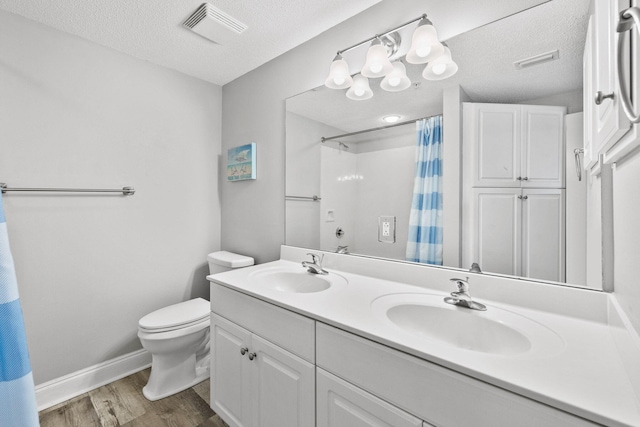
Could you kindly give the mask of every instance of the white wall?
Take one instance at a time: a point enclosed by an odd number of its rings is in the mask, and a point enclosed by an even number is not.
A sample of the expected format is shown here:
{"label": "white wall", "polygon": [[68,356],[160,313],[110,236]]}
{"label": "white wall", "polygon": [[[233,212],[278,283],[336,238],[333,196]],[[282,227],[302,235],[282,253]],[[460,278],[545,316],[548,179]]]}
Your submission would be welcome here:
{"label": "white wall", "polygon": [[[222,248],[252,256],[259,263],[278,259],[280,246],[284,241],[284,185],[285,99],[323,84],[336,51],[355,44],[387,29],[402,24],[427,12],[438,29],[439,36],[445,40],[466,31],[542,2],[541,0],[525,0],[502,2],[490,8],[472,0],[461,0],[429,3],[427,11],[423,0],[406,0],[398,8],[398,2],[386,0],[230,83],[223,86],[223,113],[222,148],[224,153],[230,147],[253,141],[258,143],[258,180],[235,183],[221,182],[222,203]],[[462,17],[459,10],[466,11]]]}
{"label": "white wall", "polygon": [[15,260],[35,382],[39,384],[138,349],[137,322],[146,312],[196,296],[208,296],[206,254],[220,247],[220,207],[218,191],[220,143],[221,88],[139,60],[11,14],[0,12],[0,181],[14,187],[37,187],[136,188],[135,196],[30,194],[9,192],[3,196],[13,256]]}

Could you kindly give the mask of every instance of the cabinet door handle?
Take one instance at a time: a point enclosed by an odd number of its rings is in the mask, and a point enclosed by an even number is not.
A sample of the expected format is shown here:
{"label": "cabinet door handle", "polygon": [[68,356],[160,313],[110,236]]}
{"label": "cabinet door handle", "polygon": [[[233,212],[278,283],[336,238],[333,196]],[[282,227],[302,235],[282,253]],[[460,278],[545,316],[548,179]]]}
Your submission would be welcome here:
{"label": "cabinet door handle", "polygon": [[607,99],[614,99],[614,93],[612,93],[605,95],[601,92],[603,91],[598,91],[596,92],[595,103],[597,105],[601,105],[604,100]]}
{"label": "cabinet door handle", "polygon": [[258,355],[254,352],[248,354],[249,360],[254,360],[257,356]]}
{"label": "cabinet door handle", "polygon": [[522,180],[524,181],[528,181],[528,177],[523,177]]}
{"label": "cabinet door handle", "polygon": [[240,349],[240,351],[241,355],[245,355],[247,353],[248,349],[249,348],[244,347]]}
{"label": "cabinet door handle", "polygon": [[518,199],[522,199],[523,197],[524,196],[520,195],[519,194]]}
{"label": "cabinet door handle", "polygon": [[636,115],[631,100],[631,95],[628,90],[627,85],[624,79],[623,70],[623,33],[632,29],[635,22],[636,28],[640,33],[640,9],[636,7],[632,7],[620,13],[620,20],[616,29],[618,33],[617,54],[617,64],[616,62],[618,84],[620,89],[620,97],[624,112],[632,123],[640,123],[640,113]]}
{"label": "cabinet door handle", "polygon": [[525,200],[528,199],[528,195],[527,197],[526,195],[521,198]]}
{"label": "cabinet door handle", "polygon": [[521,178],[520,176],[516,178],[519,182],[520,181],[522,180],[522,176]]}

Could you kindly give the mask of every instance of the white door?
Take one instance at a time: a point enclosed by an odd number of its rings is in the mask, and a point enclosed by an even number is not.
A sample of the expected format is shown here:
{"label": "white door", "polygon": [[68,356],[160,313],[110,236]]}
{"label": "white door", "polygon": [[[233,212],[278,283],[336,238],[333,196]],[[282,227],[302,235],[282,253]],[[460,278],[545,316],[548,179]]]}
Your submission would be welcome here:
{"label": "white door", "polygon": [[564,188],[564,166],[565,162],[564,137],[564,120],[566,111],[566,107],[538,106],[528,106],[522,106],[522,142],[521,177],[522,187],[535,188]]}
{"label": "white door", "polygon": [[384,401],[353,385],[319,368],[317,368],[317,404],[318,420],[317,427],[423,427],[423,421]]}
{"label": "white door", "polygon": [[565,191],[560,189],[525,189],[522,194],[523,218],[522,252],[523,260],[522,266],[523,268],[522,275],[545,280],[565,282]]}
{"label": "white door", "polygon": [[[594,124],[595,138],[593,142],[593,155],[597,158],[598,154],[603,153],[623,136],[630,128],[630,123],[625,115],[620,102],[616,78],[616,52],[617,48],[616,29],[619,11],[629,7],[629,0],[594,0],[594,27],[595,39],[594,52],[595,62],[594,73],[594,97],[591,101],[594,109]],[[604,95],[613,94],[613,98],[603,99],[599,106],[595,104],[595,97],[599,91]]]}
{"label": "white door", "polygon": [[521,188],[474,188],[472,192],[473,213],[474,223],[471,230],[473,254],[471,261],[479,263],[484,271],[521,276],[521,217],[522,201]]}
{"label": "white door", "polygon": [[251,334],[246,330],[212,313],[211,318],[211,395],[211,407],[217,413],[232,427],[242,427],[251,425],[251,404],[250,387],[251,376],[249,371],[248,356]]}
{"label": "white door", "polygon": [[254,421],[253,425],[257,427],[315,427],[315,367],[308,362],[253,334],[251,351],[257,355],[251,362]]}
{"label": "white door", "polygon": [[464,121],[464,146],[470,150],[473,161],[471,168],[473,175],[472,187],[521,187],[518,178],[522,176],[520,170],[521,164],[521,128],[520,113],[521,107],[517,105],[495,104],[483,104],[465,103],[463,107]]}

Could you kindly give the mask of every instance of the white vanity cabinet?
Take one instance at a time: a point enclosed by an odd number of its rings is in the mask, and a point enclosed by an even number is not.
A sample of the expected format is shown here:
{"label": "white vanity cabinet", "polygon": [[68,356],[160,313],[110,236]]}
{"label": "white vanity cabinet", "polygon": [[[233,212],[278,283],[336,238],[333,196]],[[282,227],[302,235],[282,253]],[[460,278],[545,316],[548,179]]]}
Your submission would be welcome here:
{"label": "white vanity cabinet", "polygon": [[315,426],[315,382],[314,349],[307,346],[315,340],[314,321],[291,312],[217,285],[212,285],[211,346],[212,365],[211,374],[211,406],[231,427],[310,427]]}
{"label": "white vanity cabinet", "polygon": [[471,238],[471,260],[480,264],[485,270],[510,275],[531,277],[554,281],[565,281],[565,198],[564,189],[473,188],[471,192],[471,210],[473,214],[473,223],[468,231]]}
{"label": "white vanity cabinet", "polygon": [[[499,426],[526,427],[596,426],[591,422],[450,370],[437,365],[333,327],[317,323],[317,370],[329,372],[352,386],[353,392],[365,395],[360,401],[347,394],[345,400],[340,398],[344,393],[339,390],[333,397],[339,401],[334,406],[341,405],[339,411],[351,411],[344,416],[349,420],[358,420],[354,414],[368,411],[378,418],[391,405],[390,412],[405,411],[428,422],[424,426],[430,425],[448,427],[460,426],[491,427]],[[409,419],[398,423],[368,423],[340,424],[340,427],[376,425],[420,425]],[[324,412],[329,405],[319,405],[318,416],[320,420]],[[324,382],[318,374],[318,385]],[[319,423],[319,426],[336,425]]]}
{"label": "white vanity cabinet", "polygon": [[464,134],[464,146],[471,154],[471,160],[464,172],[471,174],[471,186],[476,187],[560,188],[564,187],[564,119],[566,108],[562,107],[506,104],[463,103]]}

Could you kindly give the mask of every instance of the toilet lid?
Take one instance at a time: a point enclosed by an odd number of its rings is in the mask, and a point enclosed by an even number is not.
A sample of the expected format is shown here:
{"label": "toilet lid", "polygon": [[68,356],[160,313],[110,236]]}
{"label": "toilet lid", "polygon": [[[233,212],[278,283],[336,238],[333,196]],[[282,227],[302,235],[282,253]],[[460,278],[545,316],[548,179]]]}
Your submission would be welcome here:
{"label": "toilet lid", "polygon": [[178,328],[178,327],[199,322],[208,318],[210,314],[210,303],[202,298],[198,298],[168,306],[157,310],[147,315],[140,319],[139,324],[140,328],[147,330],[165,330]]}

